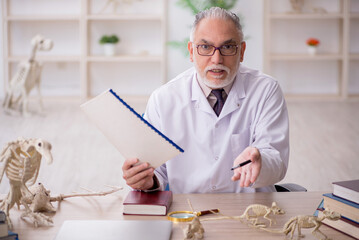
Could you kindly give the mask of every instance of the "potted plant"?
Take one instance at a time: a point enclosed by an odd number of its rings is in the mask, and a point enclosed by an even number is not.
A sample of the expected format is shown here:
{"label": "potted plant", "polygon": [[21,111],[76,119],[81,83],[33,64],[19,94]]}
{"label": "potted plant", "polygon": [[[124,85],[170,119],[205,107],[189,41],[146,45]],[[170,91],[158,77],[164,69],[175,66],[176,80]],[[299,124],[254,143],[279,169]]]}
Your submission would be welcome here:
{"label": "potted plant", "polygon": [[308,53],[311,55],[315,55],[317,51],[317,48],[320,43],[320,41],[318,39],[314,38],[310,38],[306,41],[308,48]]}
{"label": "potted plant", "polygon": [[102,46],[103,45],[104,50],[104,54],[107,56],[111,56],[115,55],[115,48],[116,44],[121,40],[116,36],[118,35],[104,35],[100,38],[99,42]]}

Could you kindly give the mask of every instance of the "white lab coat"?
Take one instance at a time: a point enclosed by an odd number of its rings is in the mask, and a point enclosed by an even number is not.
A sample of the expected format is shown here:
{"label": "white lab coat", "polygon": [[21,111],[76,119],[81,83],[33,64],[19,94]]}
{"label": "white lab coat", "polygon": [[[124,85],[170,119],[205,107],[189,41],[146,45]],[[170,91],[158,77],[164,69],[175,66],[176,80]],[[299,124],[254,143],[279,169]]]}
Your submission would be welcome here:
{"label": "white lab coat", "polygon": [[[194,68],[189,69],[155,91],[150,98],[144,115],[147,120],[182,148],[186,151],[155,170],[156,175],[163,191],[168,183],[171,191],[175,193],[199,193],[276,191],[273,185],[283,179],[287,170],[289,154],[288,117],[285,101],[278,83],[271,77],[241,65],[220,115],[217,117],[201,89],[196,79],[196,72]],[[248,145],[258,148],[262,157],[262,167],[259,178],[252,187],[244,188],[239,187],[239,181],[235,182],[231,181],[233,161]]]}

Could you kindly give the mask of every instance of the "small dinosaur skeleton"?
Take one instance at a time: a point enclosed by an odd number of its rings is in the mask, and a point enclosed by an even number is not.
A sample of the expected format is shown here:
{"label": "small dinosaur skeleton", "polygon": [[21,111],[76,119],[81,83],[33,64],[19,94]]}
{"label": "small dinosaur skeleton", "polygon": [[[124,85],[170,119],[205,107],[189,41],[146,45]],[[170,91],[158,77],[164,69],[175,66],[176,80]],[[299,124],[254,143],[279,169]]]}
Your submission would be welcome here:
{"label": "small dinosaur skeleton", "polygon": [[27,185],[31,186],[35,183],[38,176],[42,157],[46,159],[48,164],[51,164],[53,160],[51,152],[52,147],[50,143],[41,139],[27,139],[19,138],[18,140],[7,144],[2,151],[0,157],[0,162],[4,162],[0,174],[0,183],[5,172],[9,180],[10,186],[10,190],[5,200],[1,203],[0,207],[5,210],[9,227],[12,228],[12,224],[9,215],[9,211],[14,205],[16,203],[19,209],[20,204],[24,204],[22,198],[25,197],[33,198],[32,194],[28,189]]}
{"label": "small dinosaur skeleton", "polygon": [[17,71],[10,81],[6,91],[6,93],[3,105],[4,107],[5,113],[11,113],[11,110],[17,110],[17,106],[19,108],[18,110],[24,115],[28,115],[28,99],[29,95],[33,88],[37,87],[38,94],[39,108],[41,112],[43,108],[42,99],[40,91],[41,83],[41,74],[43,65],[39,62],[35,60],[36,55],[37,51],[48,51],[52,49],[53,45],[53,41],[50,39],[45,39],[42,35],[37,35],[32,38],[31,43],[31,51],[29,59],[21,62],[19,64],[17,67]]}
{"label": "small dinosaur skeleton", "polygon": [[341,216],[337,213],[329,210],[328,209],[323,211],[323,215],[322,217],[318,217],[310,215],[300,215],[293,217],[287,221],[282,230],[276,230],[264,228],[261,227],[260,229],[268,232],[277,233],[283,233],[287,236],[290,232],[291,234],[291,239],[293,239],[294,234],[296,227],[298,231],[298,235],[297,239],[304,237],[305,236],[301,234],[301,229],[304,228],[314,228],[312,232],[313,235],[319,239],[326,240],[329,238],[323,233],[319,230],[320,226],[321,226],[324,219],[328,219],[334,221],[339,220]]}
{"label": "small dinosaur skeleton", "polygon": [[[230,219],[242,221],[242,219],[246,218],[246,220],[251,222],[250,226],[258,227],[257,226],[265,227],[267,226],[263,223],[258,223],[259,219],[261,216],[269,221],[270,227],[273,221],[275,224],[275,219],[273,219],[269,217],[271,214],[276,215],[281,215],[285,213],[285,211],[281,209],[281,208],[277,206],[276,202],[273,202],[271,207],[265,206],[267,205],[256,204],[252,204],[247,207],[242,215],[238,216],[227,216],[223,215],[218,217],[210,218],[203,219],[202,221],[216,220],[225,219]],[[252,215],[249,215],[251,211]]]}
{"label": "small dinosaur skeleton", "polygon": [[[285,211],[278,207],[276,203],[277,202],[273,202],[271,207],[259,204],[253,204],[248,206],[244,212],[239,218],[245,218],[250,221],[251,221],[254,226],[261,225],[266,225],[263,223],[258,223],[259,217],[262,216],[266,219],[269,220],[269,224],[271,227],[272,223],[272,220],[275,224],[276,223],[275,219],[272,219],[268,216],[271,214],[277,215],[281,215],[285,213]],[[250,211],[255,214],[254,215],[250,215],[249,213]]]}
{"label": "small dinosaur skeleton", "polygon": [[60,202],[66,198],[75,197],[98,196],[102,196],[110,194],[118,191],[122,189],[122,187],[117,187],[109,186],[111,190],[103,192],[95,192],[91,191],[91,193],[76,193],[68,195],[61,194],[55,197],[50,197],[50,191],[45,188],[41,183],[36,184],[30,187],[30,191],[33,197],[22,197],[23,204],[25,208],[25,212],[21,216],[22,220],[26,217],[30,218],[36,228],[40,225],[50,226],[53,223],[52,218],[42,213],[43,212],[56,212],[56,210],[50,202]]}
{"label": "small dinosaur skeleton", "polygon": [[[192,221],[183,229],[184,235],[185,235],[184,240],[190,240],[203,239],[204,229],[201,223],[197,214],[193,214],[195,215]],[[195,213],[195,212],[189,199],[187,199],[187,201],[189,205],[192,212]]]}
{"label": "small dinosaur skeleton", "polygon": [[195,216],[193,220],[188,224],[184,230],[184,234],[185,236],[184,240],[197,239],[203,239],[204,228],[203,227],[199,219],[199,217]]}
{"label": "small dinosaur skeleton", "polygon": [[25,208],[24,212],[21,216],[22,220],[26,217],[30,218],[30,219],[36,228],[39,224],[48,226],[53,223],[52,218],[40,212],[56,212],[56,209],[52,206],[51,202],[57,201],[59,202],[66,198],[73,197],[98,196],[102,196],[113,193],[123,188],[120,187],[111,187],[112,190],[104,192],[78,193],[69,195],[64,195],[62,194],[56,197],[51,197],[49,192],[41,183],[34,185],[38,177],[42,156],[46,159],[49,164],[52,163],[51,144],[46,141],[39,139],[27,139],[19,138],[17,141],[9,142],[4,148],[0,156],[0,162],[4,162],[0,174],[0,183],[5,172],[9,180],[10,184],[10,190],[5,200],[0,200],[1,204],[0,207],[5,210],[9,227],[11,230],[12,226],[11,220],[9,217],[9,211],[16,203],[19,209],[21,204]]}

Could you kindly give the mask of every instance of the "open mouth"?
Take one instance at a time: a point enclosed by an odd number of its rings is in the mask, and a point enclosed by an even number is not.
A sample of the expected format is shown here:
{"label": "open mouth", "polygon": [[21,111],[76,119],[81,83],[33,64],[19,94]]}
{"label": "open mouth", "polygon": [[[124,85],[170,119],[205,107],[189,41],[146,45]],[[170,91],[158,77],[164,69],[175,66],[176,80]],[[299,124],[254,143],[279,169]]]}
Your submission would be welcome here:
{"label": "open mouth", "polygon": [[210,70],[210,72],[217,73],[223,73],[224,71],[225,70],[217,69],[214,69]]}
{"label": "open mouth", "polygon": [[207,72],[212,76],[217,78],[221,78],[224,74],[226,71],[221,69],[212,69]]}

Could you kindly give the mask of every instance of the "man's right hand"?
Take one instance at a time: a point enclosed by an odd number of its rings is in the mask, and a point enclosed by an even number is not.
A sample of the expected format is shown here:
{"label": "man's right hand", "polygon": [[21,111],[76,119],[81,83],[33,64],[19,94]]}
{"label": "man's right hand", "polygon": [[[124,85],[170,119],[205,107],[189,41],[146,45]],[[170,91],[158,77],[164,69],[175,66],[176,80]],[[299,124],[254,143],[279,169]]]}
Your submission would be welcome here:
{"label": "man's right hand", "polygon": [[136,158],[129,158],[131,159],[126,159],[122,167],[123,175],[123,179],[125,179],[127,185],[134,189],[141,190],[148,190],[152,188],[154,184],[154,179],[153,181],[154,173],[154,168],[150,166],[148,162],[137,164],[140,161]]}

